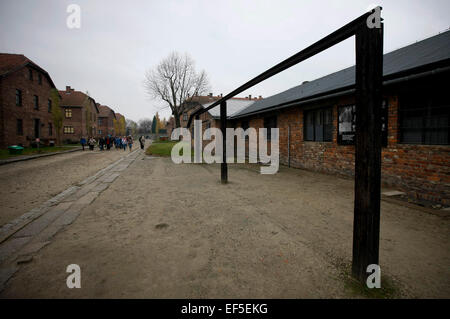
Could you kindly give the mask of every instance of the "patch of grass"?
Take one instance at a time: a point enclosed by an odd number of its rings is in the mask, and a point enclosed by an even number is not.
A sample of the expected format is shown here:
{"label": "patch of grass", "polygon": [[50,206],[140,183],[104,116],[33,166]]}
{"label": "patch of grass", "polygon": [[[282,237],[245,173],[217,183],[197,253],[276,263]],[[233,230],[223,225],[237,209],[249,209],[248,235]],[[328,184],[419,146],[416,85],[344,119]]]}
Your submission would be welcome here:
{"label": "patch of grass", "polygon": [[373,288],[371,289],[367,287],[366,282],[362,283],[355,279],[351,274],[351,264],[339,259],[335,264],[339,270],[339,278],[344,282],[344,287],[348,292],[352,296],[356,298],[383,299],[387,299],[398,298],[401,296],[401,292],[399,286],[395,283],[393,279],[381,271],[381,288]]}
{"label": "patch of grass", "polygon": [[47,146],[44,147],[40,147],[39,150],[36,148],[27,147],[23,149],[22,154],[13,154],[15,155],[9,154],[9,149],[0,149],[0,159],[7,159],[20,156],[32,155],[48,153],[64,151],[69,150],[80,147],[78,146],[73,146],[65,145],[63,146],[55,146],[51,147]]}
{"label": "patch of grass", "polygon": [[349,273],[343,278],[345,287],[350,293],[356,297],[359,296],[372,299],[386,299],[399,298],[400,294],[399,288],[395,284],[393,280],[385,275],[381,274],[381,288],[368,288],[367,285],[360,282],[355,279]]}
{"label": "patch of grass", "polygon": [[171,155],[171,151],[173,147],[179,141],[160,141],[156,142],[153,142],[146,150],[146,155],[163,156],[169,156]]}

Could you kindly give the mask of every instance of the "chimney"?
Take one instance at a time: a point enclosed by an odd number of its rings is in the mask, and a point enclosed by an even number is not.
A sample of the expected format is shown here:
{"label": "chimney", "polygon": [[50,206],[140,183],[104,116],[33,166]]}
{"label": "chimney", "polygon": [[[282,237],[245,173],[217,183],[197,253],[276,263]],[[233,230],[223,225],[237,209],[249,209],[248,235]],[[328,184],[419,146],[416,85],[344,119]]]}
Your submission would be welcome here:
{"label": "chimney", "polygon": [[66,86],[66,92],[69,93],[71,92],[71,87],[70,86]]}
{"label": "chimney", "polygon": [[250,101],[252,98],[251,93],[248,97]]}
{"label": "chimney", "polygon": [[259,95],[259,99],[262,99],[262,97],[263,96]]}
{"label": "chimney", "polygon": [[213,93],[209,93],[209,97],[212,97],[213,95]]}

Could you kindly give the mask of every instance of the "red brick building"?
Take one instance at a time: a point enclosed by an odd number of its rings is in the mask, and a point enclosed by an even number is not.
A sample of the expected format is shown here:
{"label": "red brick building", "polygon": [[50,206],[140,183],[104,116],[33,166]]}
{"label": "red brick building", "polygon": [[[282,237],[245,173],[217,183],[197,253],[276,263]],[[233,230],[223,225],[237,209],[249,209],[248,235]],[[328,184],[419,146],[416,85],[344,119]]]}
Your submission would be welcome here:
{"label": "red brick building", "polygon": [[49,74],[39,66],[23,55],[17,54],[10,54],[0,53],[0,147],[3,148],[13,145],[29,146],[34,143],[38,137],[41,143],[48,144],[56,142],[56,133],[54,129],[52,118],[52,109],[51,90],[56,88]]}
{"label": "red brick building", "polygon": [[[450,80],[450,31],[443,33],[384,55],[383,82],[382,137],[383,141],[382,156],[382,182],[386,185],[402,190],[415,197],[450,205],[450,94],[448,88]],[[356,111],[354,105],[354,93],[355,71],[354,66],[301,85],[254,103],[231,117],[230,126],[262,128],[279,127],[280,161],[285,165],[324,172],[352,176],[354,172],[354,143]]]}
{"label": "red brick building", "polygon": [[[190,115],[199,109],[208,107],[216,101],[220,99],[223,95],[213,96],[211,93],[207,96],[198,96],[191,98],[187,103],[186,109],[180,121],[182,127],[186,127]],[[255,101],[262,100],[261,96],[252,98],[251,94],[247,97],[236,97],[232,98],[227,101],[227,117],[231,117],[243,110],[255,102]],[[199,118],[202,122],[202,137],[205,130],[209,128],[220,128],[220,108],[216,107],[199,115]],[[191,138],[194,138],[193,130],[193,126],[191,126]],[[203,144],[207,144],[210,142],[205,140]]]}
{"label": "red brick building", "polygon": [[98,125],[97,134],[99,136],[104,136],[109,135],[114,136],[115,134],[114,125],[114,121],[116,118],[115,113],[112,109],[107,106],[103,105],[101,105],[97,103],[97,106],[99,110],[97,127]]}
{"label": "red brick building", "polygon": [[72,143],[79,142],[82,137],[88,138],[90,136],[98,137],[97,119],[98,121],[99,110],[95,101],[93,98],[82,92],[76,91],[69,86],[66,86],[66,91],[58,91],[61,97],[60,106],[62,108],[63,118],[62,137],[63,141]]}

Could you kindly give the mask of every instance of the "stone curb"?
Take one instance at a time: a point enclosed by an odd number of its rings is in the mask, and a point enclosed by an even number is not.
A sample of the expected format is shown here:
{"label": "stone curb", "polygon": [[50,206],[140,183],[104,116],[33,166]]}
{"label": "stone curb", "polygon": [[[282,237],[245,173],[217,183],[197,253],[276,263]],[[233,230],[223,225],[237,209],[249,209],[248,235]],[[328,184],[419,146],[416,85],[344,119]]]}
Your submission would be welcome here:
{"label": "stone curb", "polygon": [[26,157],[18,158],[13,158],[5,160],[0,160],[0,165],[4,165],[12,163],[30,160],[39,158],[43,157],[52,156],[56,155],[69,153],[73,152],[80,151],[83,149],[81,148],[76,148],[78,149],[64,151],[58,152],[53,152],[42,154],[35,155],[31,155]]}

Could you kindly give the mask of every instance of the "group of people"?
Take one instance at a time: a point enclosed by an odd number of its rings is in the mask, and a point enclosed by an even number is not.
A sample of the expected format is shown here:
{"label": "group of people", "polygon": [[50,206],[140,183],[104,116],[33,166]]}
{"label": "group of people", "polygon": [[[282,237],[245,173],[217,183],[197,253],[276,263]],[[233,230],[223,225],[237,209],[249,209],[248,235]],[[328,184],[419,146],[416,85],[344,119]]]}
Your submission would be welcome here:
{"label": "group of people", "polygon": [[[86,140],[83,136],[80,140],[83,150],[87,144],[90,150],[94,150],[94,149],[97,144],[101,151],[105,150],[110,150],[113,146],[117,149],[122,149],[125,151],[128,147],[130,151],[132,150],[133,140],[132,136],[113,137],[109,135],[108,136],[99,138],[97,142],[94,137],[90,137]],[[139,140],[141,144],[141,148],[143,149],[143,135]]]}

